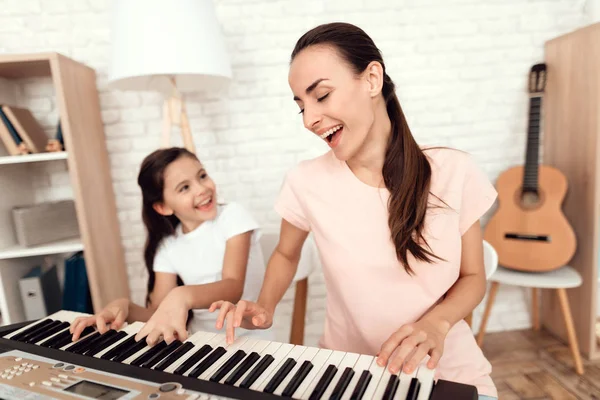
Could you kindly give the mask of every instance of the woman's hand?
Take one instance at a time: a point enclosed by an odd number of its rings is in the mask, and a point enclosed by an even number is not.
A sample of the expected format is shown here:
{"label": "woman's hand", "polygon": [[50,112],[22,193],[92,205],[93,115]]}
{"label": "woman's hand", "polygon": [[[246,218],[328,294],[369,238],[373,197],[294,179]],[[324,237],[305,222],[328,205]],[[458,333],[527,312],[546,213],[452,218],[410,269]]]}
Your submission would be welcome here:
{"label": "woman's hand", "polygon": [[71,324],[70,329],[70,333],[72,333],[72,341],[76,341],[79,339],[82,332],[86,327],[95,325],[100,333],[103,334],[110,329],[120,329],[128,317],[129,309],[129,300],[125,298],[115,300],[107,305],[102,311],[95,315],[87,317],[77,317]]}
{"label": "woman's hand", "polygon": [[213,303],[209,308],[209,312],[213,312],[220,308],[220,311],[216,323],[216,329],[221,329],[225,324],[226,328],[226,339],[228,344],[232,343],[235,339],[234,330],[239,327],[246,329],[269,329],[272,325],[273,317],[273,313],[260,305],[253,302],[241,300],[235,305],[227,301],[218,301]]}
{"label": "woman's hand", "polygon": [[159,306],[148,321],[138,333],[134,339],[138,341],[146,337],[146,341],[149,346],[152,346],[158,342],[161,336],[168,345],[176,339],[182,341],[186,340],[188,335],[186,330],[187,318],[189,308],[181,286],[171,290],[167,296],[162,300]]}
{"label": "woman's hand", "polygon": [[411,373],[427,355],[430,355],[430,359],[427,364],[428,368],[432,369],[436,367],[443,353],[444,343],[447,334],[450,329],[450,323],[442,319],[424,317],[416,323],[404,325],[394,333],[390,337],[386,342],[384,342],[378,355],[377,361],[380,366],[388,365],[389,372],[396,373],[402,368],[405,373]]}

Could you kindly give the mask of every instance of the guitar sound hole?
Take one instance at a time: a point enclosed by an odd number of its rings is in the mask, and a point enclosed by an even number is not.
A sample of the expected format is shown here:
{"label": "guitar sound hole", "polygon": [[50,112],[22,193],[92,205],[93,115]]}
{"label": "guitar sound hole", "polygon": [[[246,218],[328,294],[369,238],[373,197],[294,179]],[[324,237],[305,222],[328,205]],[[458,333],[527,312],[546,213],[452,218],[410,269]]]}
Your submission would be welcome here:
{"label": "guitar sound hole", "polygon": [[524,209],[528,210],[532,210],[538,208],[542,205],[543,201],[543,194],[539,191],[524,191],[526,190],[517,192],[517,203]]}

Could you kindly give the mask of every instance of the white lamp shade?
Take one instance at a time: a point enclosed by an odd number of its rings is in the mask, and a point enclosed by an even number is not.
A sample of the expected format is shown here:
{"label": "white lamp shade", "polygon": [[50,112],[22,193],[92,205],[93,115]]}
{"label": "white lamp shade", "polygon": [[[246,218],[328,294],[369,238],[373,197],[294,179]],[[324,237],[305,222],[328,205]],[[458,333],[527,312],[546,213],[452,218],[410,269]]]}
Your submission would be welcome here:
{"label": "white lamp shade", "polygon": [[178,91],[216,90],[228,82],[232,74],[224,40],[216,16],[212,0],[113,0],[112,31],[112,51],[109,75],[109,87],[122,90],[159,91],[167,94],[171,93],[172,87],[170,80],[174,78]]}

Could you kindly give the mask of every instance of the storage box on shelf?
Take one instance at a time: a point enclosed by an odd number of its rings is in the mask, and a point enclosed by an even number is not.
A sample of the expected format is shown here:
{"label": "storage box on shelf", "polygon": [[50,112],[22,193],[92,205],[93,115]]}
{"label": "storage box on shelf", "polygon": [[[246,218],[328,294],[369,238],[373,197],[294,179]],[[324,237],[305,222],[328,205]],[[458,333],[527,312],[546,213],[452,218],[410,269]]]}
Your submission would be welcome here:
{"label": "storage box on shelf", "polygon": [[[58,53],[39,53],[35,54],[0,54],[0,78],[15,82],[34,77],[47,77],[52,83],[66,150],[61,152],[39,153],[24,155],[0,155],[0,311],[3,325],[24,320],[23,304],[20,298],[18,280],[34,266],[42,264],[43,258],[50,255],[59,255],[84,250],[87,272],[94,309],[97,310],[113,299],[129,295],[129,289],[107,151],[96,83],[96,75],[93,69]],[[76,216],[81,237],[68,239],[26,247],[19,245],[14,232],[12,209],[17,206],[34,203],[36,174],[42,173],[53,163],[61,163],[68,172],[71,192],[75,204]]]}
{"label": "storage box on shelf", "polygon": [[[563,205],[563,211],[575,230],[577,241],[577,250],[569,264],[581,274],[583,283],[580,287],[567,290],[581,352],[589,359],[600,359],[600,349],[596,336],[596,322],[598,314],[598,271],[600,264],[600,112],[600,46],[600,22],[549,40],[545,46],[545,61],[548,67],[548,81],[544,98],[543,139],[543,163],[559,168],[566,176],[569,184],[568,192]],[[542,322],[545,328],[566,341],[566,333],[556,298],[549,293],[542,293]]]}

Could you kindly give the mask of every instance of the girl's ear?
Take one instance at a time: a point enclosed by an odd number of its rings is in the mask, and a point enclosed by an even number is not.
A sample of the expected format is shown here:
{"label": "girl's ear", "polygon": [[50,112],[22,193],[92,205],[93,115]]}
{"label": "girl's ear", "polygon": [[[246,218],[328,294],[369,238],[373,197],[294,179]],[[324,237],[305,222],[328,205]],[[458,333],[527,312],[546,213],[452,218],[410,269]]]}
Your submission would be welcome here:
{"label": "girl's ear", "polygon": [[161,215],[166,216],[173,215],[174,211],[173,210],[162,203],[154,203],[153,205],[153,209],[158,213]]}

